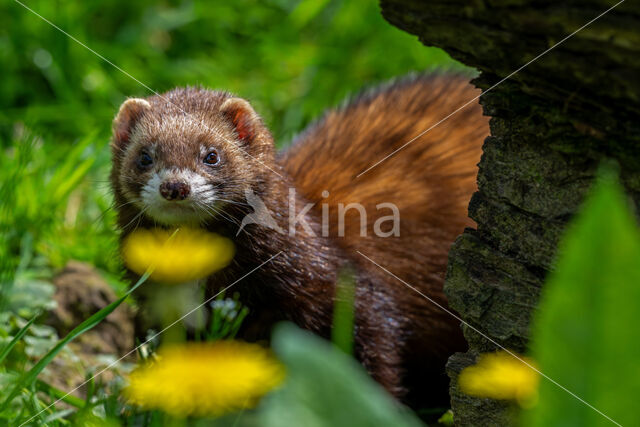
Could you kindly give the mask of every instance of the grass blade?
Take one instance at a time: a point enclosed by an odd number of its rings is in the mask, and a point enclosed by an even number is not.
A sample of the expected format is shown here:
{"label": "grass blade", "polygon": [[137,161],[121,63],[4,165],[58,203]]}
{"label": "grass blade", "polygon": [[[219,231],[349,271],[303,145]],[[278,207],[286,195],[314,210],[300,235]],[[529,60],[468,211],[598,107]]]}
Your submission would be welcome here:
{"label": "grass blade", "polygon": [[13,348],[20,340],[24,336],[28,330],[40,313],[38,313],[30,319],[24,327],[20,329],[20,330],[14,337],[8,345],[4,347],[0,353],[0,365]]}
{"label": "grass blade", "polygon": [[43,392],[47,394],[55,399],[59,399],[68,404],[76,408],[81,409],[87,405],[88,401],[67,393],[44,382],[45,381],[37,380],[36,382],[38,390]]}
{"label": "grass blade", "polygon": [[333,325],[331,338],[335,346],[347,354],[353,354],[354,317],[355,285],[356,287],[354,272],[349,268],[345,268],[340,274],[336,286],[336,292],[334,310]]}

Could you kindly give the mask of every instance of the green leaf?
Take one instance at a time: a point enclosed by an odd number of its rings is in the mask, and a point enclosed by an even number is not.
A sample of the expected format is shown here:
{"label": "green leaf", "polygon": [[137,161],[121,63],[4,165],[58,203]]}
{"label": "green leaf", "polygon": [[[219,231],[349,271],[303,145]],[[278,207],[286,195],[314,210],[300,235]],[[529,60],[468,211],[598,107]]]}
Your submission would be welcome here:
{"label": "green leaf", "polygon": [[11,341],[4,347],[0,353],[0,365],[13,348],[20,340],[26,333],[35,320],[39,316],[37,314],[31,318],[23,328],[21,328]]}
{"label": "green leaf", "polygon": [[399,406],[376,382],[372,380],[359,363],[327,342],[290,324],[281,324],[275,328],[272,346],[287,369],[287,378],[283,387],[263,401],[260,426],[349,426],[353,427],[364,426],[417,426],[422,425],[413,415]]}
{"label": "green leaf", "polygon": [[304,0],[299,3],[291,13],[289,18],[296,28],[301,28],[305,26],[326,8],[329,4],[329,0]]}
{"label": "green leaf", "polygon": [[77,408],[83,408],[88,402],[71,394],[69,394],[64,391],[52,386],[45,382],[40,380],[36,380],[37,389],[47,394],[55,399],[59,399],[64,402],[68,404]]}
{"label": "green leaf", "polygon": [[532,343],[533,355],[537,360],[543,373],[576,395],[575,397],[546,379],[541,380],[539,402],[532,410],[525,412],[525,426],[587,426],[614,425],[610,419],[622,425],[637,425],[640,420],[637,401],[640,394],[640,329],[637,324],[640,311],[640,235],[635,218],[630,212],[624,192],[613,173],[607,169],[602,171],[590,196],[586,201],[581,212],[569,228],[559,253],[556,271],[551,274],[544,288],[539,310],[534,323]]}
{"label": "green leaf", "polygon": [[[57,167],[53,175],[47,184],[48,188],[54,189],[55,193],[54,199],[59,199],[71,189],[80,177],[84,175],[87,169],[86,163],[91,164],[95,158],[91,157],[82,160],[82,155],[96,138],[96,133],[92,132],[74,145],[67,153],[62,164]],[[77,166],[81,163],[81,167]]]}
{"label": "green leaf", "polygon": [[352,354],[353,350],[354,320],[354,309],[355,287],[356,285],[354,271],[346,269],[341,271],[336,286],[336,292],[333,321],[332,336],[333,343],[340,349],[347,354]]}
{"label": "green leaf", "polygon": [[87,173],[93,164],[95,160],[94,158],[87,158],[79,164],[76,167],[70,175],[66,176],[64,180],[57,186],[53,194],[52,200],[56,203],[58,203],[68,195],[77,186]]}

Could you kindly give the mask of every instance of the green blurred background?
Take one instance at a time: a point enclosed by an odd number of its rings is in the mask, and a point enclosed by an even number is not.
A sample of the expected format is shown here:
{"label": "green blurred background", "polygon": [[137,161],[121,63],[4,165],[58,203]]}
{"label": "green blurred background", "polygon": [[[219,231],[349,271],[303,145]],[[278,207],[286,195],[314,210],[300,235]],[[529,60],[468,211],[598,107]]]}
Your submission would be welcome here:
{"label": "green blurred background", "polygon": [[[249,99],[267,122],[279,144],[283,144],[327,108],[336,105],[349,94],[395,76],[436,68],[463,68],[439,49],[424,47],[417,39],[391,26],[381,16],[377,2],[369,0],[333,1],[322,0],[216,1],[109,1],[73,2],[34,0],[23,3],[155,91],[162,92],[181,85],[198,85],[229,90]],[[8,275],[19,266],[27,269],[30,265],[58,268],[71,258],[87,261],[106,272],[117,274],[120,268],[116,250],[112,203],[108,185],[110,124],[116,110],[127,96],[150,96],[149,90],[17,3],[7,0],[0,7],[0,140],[2,151],[0,163],[2,247],[2,271]]]}

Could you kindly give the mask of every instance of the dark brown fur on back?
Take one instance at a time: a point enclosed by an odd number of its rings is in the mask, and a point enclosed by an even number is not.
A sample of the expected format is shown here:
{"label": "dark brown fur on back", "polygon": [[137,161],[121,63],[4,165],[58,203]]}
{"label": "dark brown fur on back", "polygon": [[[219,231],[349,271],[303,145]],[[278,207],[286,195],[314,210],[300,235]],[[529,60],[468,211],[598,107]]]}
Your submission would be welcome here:
{"label": "dark brown fur on back", "polygon": [[[374,378],[395,395],[416,405],[429,405],[446,396],[445,361],[450,354],[465,348],[457,320],[362,256],[367,256],[439,304],[447,306],[442,289],[448,249],[457,235],[470,224],[465,208],[475,188],[476,166],[488,127],[478,105],[470,105],[403,148],[376,167],[357,177],[361,173],[479,94],[461,77],[434,75],[404,79],[360,96],[338,110],[333,110],[298,137],[291,147],[276,157],[270,134],[257,116],[218,111],[231,94],[194,89],[176,90],[161,97],[148,97],[149,106],[119,115],[115,124],[113,182],[123,236],[138,226],[154,226],[155,222],[134,203],[127,204],[146,180],[130,168],[137,150],[129,146],[156,138],[158,162],[177,162],[181,168],[201,173],[219,185],[219,194],[232,201],[245,202],[245,189],[250,189],[263,200],[281,229],[288,230],[289,188],[296,188],[296,213],[308,202],[317,203],[306,217],[314,232],[310,233],[299,227],[294,235],[251,224],[236,237],[237,225],[251,210],[241,204],[224,205],[224,218],[215,215],[200,222],[203,227],[235,238],[238,253],[232,265],[208,279],[211,292],[239,280],[235,287],[253,312],[244,332],[246,337],[259,338],[277,320],[286,319],[326,337],[330,332],[335,282],[340,269],[349,264],[357,272],[355,354]],[[195,140],[217,145],[230,166],[211,174],[188,160],[197,152]],[[375,222],[390,211],[376,207],[383,202],[397,205],[400,217],[399,236],[378,237],[373,229]],[[366,236],[361,236],[359,212],[353,209],[347,211],[343,237],[338,232],[338,204],[360,203],[367,213]],[[322,203],[329,207],[329,236],[322,236]],[[207,126],[189,128],[190,120],[203,122]],[[277,254],[272,261],[257,269],[260,264]]]}

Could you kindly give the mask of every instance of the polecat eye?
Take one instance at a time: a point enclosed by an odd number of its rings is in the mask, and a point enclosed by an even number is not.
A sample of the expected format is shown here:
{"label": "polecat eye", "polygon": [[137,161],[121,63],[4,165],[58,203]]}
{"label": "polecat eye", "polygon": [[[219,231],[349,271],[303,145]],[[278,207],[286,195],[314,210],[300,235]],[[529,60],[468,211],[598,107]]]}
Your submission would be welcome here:
{"label": "polecat eye", "polygon": [[137,166],[141,169],[147,169],[153,164],[153,160],[151,156],[147,153],[146,152],[142,152],[138,157],[137,162]]}
{"label": "polecat eye", "polygon": [[204,159],[204,162],[206,165],[213,166],[217,165],[220,161],[220,158],[217,152],[218,151],[213,150],[206,155]]}

